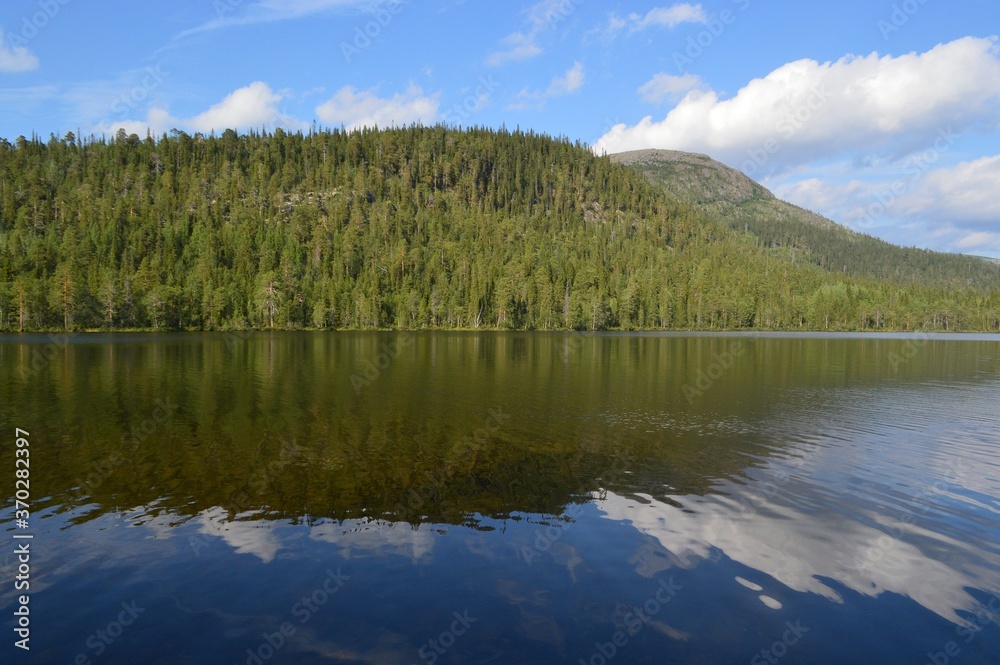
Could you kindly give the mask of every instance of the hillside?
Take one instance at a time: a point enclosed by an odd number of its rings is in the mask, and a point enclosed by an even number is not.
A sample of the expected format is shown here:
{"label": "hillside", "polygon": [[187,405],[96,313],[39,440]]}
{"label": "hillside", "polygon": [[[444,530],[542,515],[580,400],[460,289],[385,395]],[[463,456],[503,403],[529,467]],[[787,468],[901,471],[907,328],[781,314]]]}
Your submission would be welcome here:
{"label": "hillside", "polygon": [[[113,140],[61,138],[0,141],[0,330],[151,328],[155,329],[312,328],[725,329],[1000,330],[1000,293],[845,276],[782,256],[745,234],[712,220],[693,203],[673,197],[633,169],[593,155],[585,146],[530,133],[475,129],[460,131],[440,127],[370,130],[206,136],[176,131],[158,138],[119,134]],[[749,187],[751,202],[767,193],[738,182],[732,187]]]}
{"label": "hillside", "polygon": [[640,150],[610,155],[612,161],[633,167],[677,198],[696,205],[709,216],[737,230],[752,233],[761,246],[775,250],[796,262],[814,264],[827,270],[860,277],[953,287],[997,288],[1000,284],[1000,270],[991,262],[974,257],[899,247],[867,235],[855,232],[817,214],[776,198],[771,192],[742,173],[701,154],[664,150]]}

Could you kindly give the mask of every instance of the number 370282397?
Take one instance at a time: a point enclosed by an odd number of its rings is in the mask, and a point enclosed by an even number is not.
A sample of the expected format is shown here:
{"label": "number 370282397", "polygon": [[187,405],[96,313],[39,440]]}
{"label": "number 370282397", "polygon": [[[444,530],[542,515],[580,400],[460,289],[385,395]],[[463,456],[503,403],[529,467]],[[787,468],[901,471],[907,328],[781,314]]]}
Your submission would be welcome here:
{"label": "number 370282397", "polygon": [[27,520],[29,516],[29,509],[30,487],[29,483],[30,475],[30,451],[27,431],[16,427],[16,434],[15,487],[16,510],[15,519],[20,520]]}

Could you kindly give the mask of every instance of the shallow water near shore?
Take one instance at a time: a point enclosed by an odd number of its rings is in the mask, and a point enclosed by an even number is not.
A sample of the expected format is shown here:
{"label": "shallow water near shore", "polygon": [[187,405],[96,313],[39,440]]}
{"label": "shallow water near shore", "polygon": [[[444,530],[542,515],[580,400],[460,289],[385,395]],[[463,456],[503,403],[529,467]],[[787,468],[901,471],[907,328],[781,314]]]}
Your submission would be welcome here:
{"label": "shallow water near shore", "polygon": [[[997,663],[1000,655],[1000,336],[477,333],[336,333],[0,336],[0,456],[8,469],[0,518],[0,605],[4,618],[4,662],[91,663],[915,663]],[[18,609],[16,535],[30,535],[31,652],[15,649],[12,613]],[[30,432],[30,527],[18,529],[14,502],[15,427]]]}

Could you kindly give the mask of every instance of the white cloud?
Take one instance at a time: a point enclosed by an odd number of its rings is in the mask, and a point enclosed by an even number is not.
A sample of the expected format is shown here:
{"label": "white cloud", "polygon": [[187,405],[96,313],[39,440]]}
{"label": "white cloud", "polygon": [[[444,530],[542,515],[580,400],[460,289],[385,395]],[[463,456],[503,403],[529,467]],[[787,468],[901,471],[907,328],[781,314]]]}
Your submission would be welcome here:
{"label": "white cloud", "polygon": [[606,39],[612,39],[628,28],[629,34],[655,27],[673,28],[684,23],[704,23],[708,21],[708,17],[700,4],[679,3],[671,6],[661,7],[654,7],[645,14],[631,13],[626,17],[622,17],[614,13],[609,14],[607,27],[595,29],[590,34],[598,33]]}
{"label": "white cloud", "polygon": [[259,81],[231,93],[219,103],[214,105],[204,112],[190,119],[186,124],[197,131],[208,133],[213,131],[220,132],[228,128],[242,128],[265,125],[274,121],[280,115],[275,105],[283,98],[264,83]]}
{"label": "white cloud", "polygon": [[773,191],[780,198],[791,202],[801,207],[820,213],[837,222],[859,230],[864,230],[859,223],[864,205],[876,200],[875,196],[878,191],[887,187],[888,180],[865,182],[855,179],[845,182],[834,182],[818,177],[811,177],[791,183],[775,186]]}
{"label": "white cloud", "polygon": [[0,27],[0,72],[12,73],[16,73],[35,70],[39,67],[39,62],[36,56],[29,52],[26,47],[13,45],[7,39],[2,27]]}
{"label": "white cloud", "polygon": [[529,24],[536,30],[554,28],[566,20],[576,11],[577,6],[585,0],[540,0],[529,7],[526,12]]}
{"label": "white cloud", "polygon": [[819,175],[792,182],[782,182],[774,187],[775,195],[860,231],[900,244],[1000,257],[1000,203],[993,193],[1000,190],[1000,154],[933,168],[935,152],[929,151],[883,167],[866,171],[863,179],[856,177],[845,179],[837,175],[858,169],[848,162],[821,171]]}
{"label": "white cloud", "polygon": [[128,133],[133,133],[143,136],[149,130],[155,135],[175,128],[205,133],[220,133],[226,129],[243,129],[279,126],[295,129],[305,129],[308,124],[284,115],[279,111],[277,105],[283,98],[282,94],[274,91],[265,83],[258,81],[236,90],[205,111],[189,118],[174,117],[164,108],[155,107],[149,110],[145,120],[135,120],[129,119],[99,124],[97,130],[113,134],[121,127]]}
{"label": "white cloud", "polygon": [[555,76],[545,91],[535,90],[525,88],[520,91],[517,96],[518,101],[508,106],[508,110],[522,110],[528,108],[542,108],[548,100],[575,92],[581,88],[585,80],[584,65],[577,60],[562,76]]}
{"label": "white cloud", "polygon": [[635,125],[618,124],[596,142],[597,153],[646,148],[665,148],[703,152],[739,168],[754,160],[769,172],[779,172],[799,164],[846,153],[866,153],[876,150],[914,150],[933,144],[939,130],[949,127],[959,132],[995,122],[1000,100],[1000,63],[996,38],[981,39],[969,37],[938,46],[923,54],[912,53],[896,57],[874,54],[864,57],[847,56],[835,62],[794,61],[750,82],[731,99],[721,99],[716,91],[691,91],[659,122],[648,116]]}
{"label": "white cloud", "polygon": [[994,231],[973,230],[963,226],[926,219],[917,221],[899,222],[897,226],[888,227],[877,235],[890,242],[904,246],[914,246],[939,251],[989,257],[1000,259],[1000,232]]}
{"label": "white cloud", "polygon": [[174,39],[179,39],[198,33],[231,27],[298,19],[322,12],[356,9],[360,10],[373,9],[380,5],[385,4],[385,0],[259,0],[258,2],[241,4],[235,0],[219,0],[213,4],[217,17],[210,21],[180,33]]}
{"label": "white cloud", "polygon": [[949,218],[955,221],[968,223],[985,222],[993,225],[1000,231],[1000,197],[996,196],[1000,189],[1000,155],[986,157],[931,171],[913,191],[899,200],[898,211],[905,215],[930,214],[942,218]]}
{"label": "white cloud", "polygon": [[1000,203],[995,194],[1000,190],[1000,155],[994,155],[932,170],[887,206],[887,213],[915,223],[918,231],[927,239],[922,244],[941,246],[954,251],[1000,257]]}
{"label": "white cloud", "polygon": [[415,563],[421,561],[426,562],[432,559],[436,543],[434,530],[425,525],[411,526],[407,524],[375,520],[345,520],[341,522],[323,521],[315,524],[310,528],[309,535],[311,539],[333,544],[340,548],[340,554],[346,558],[393,555],[409,558]]}
{"label": "white cloud", "polygon": [[652,103],[659,103],[668,98],[676,98],[679,94],[703,87],[704,83],[698,75],[686,74],[682,76],[676,76],[663,73],[659,73],[638,89],[644,101]]}
{"label": "white cloud", "polygon": [[605,32],[609,36],[613,36],[628,26],[628,22],[626,19],[613,14],[609,15],[609,23]]}
{"label": "white cloud", "polygon": [[95,127],[96,131],[105,133],[114,136],[121,128],[128,134],[135,134],[143,138],[149,132],[155,137],[175,128],[182,129],[183,121],[172,117],[165,109],[153,108],[148,112],[145,120],[135,120],[127,119],[115,121],[102,122]]}
{"label": "white cloud", "polygon": [[[685,566],[692,566],[719,550],[730,560],[757,571],[800,593],[811,592],[833,602],[843,602],[844,590],[874,598],[888,592],[907,597],[945,619],[959,624],[962,620],[959,611],[970,612],[978,606],[975,598],[968,592],[987,572],[982,564],[963,558],[946,564],[926,554],[904,538],[892,539],[892,548],[876,559],[867,553],[886,538],[885,531],[868,525],[880,521],[874,510],[863,520],[849,519],[832,510],[821,525],[807,508],[769,493],[766,509],[754,510],[751,519],[746,516],[746,506],[756,506],[739,485],[726,483],[726,489],[732,493],[676,497],[684,509],[645,494],[633,499],[609,491],[594,500],[607,519],[628,524],[641,533],[653,537]],[[838,533],[838,548],[830,547],[828,533]],[[951,543],[949,537],[941,537],[942,547]]]}
{"label": "white cloud", "polygon": [[419,86],[411,84],[403,93],[397,93],[389,98],[379,98],[374,89],[359,91],[350,86],[345,86],[335,93],[332,98],[316,108],[317,116],[325,123],[333,125],[344,125],[347,129],[378,126],[382,128],[392,126],[403,126],[413,123],[432,124],[437,120],[440,94],[425,95]]}
{"label": "white cloud", "polygon": [[8,112],[15,110],[28,114],[43,105],[59,98],[59,88],[53,85],[45,85],[20,88],[0,88],[0,105]]}
{"label": "white cloud", "polygon": [[991,256],[996,258],[1000,258],[1000,232],[987,232],[971,232],[959,236],[954,243],[955,247],[964,253]]}
{"label": "white cloud", "polygon": [[516,31],[506,36],[501,42],[503,48],[491,54],[485,61],[488,66],[498,67],[509,62],[527,60],[539,55],[544,51],[535,43],[538,36],[544,32],[556,28],[573,14],[582,0],[540,0],[532,5],[525,11],[527,30]]}
{"label": "white cloud", "polygon": [[207,535],[220,537],[239,554],[250,554],[256,556],[265,564],[270,563],[275,557],[281,546],[278,538],[273,531],[277,523],[264,520],[232,520],[225,509],[217,507],[200,512],[195,522],[199,525],[198,532]]}
{"label": "white cloud", "polygon": [[687,3],[681,3],[668,7],[659,7],[651,9],[644,17],[634,13],[629,16],[629,20],[635,30],[640,30],[656,26],[661,26],[672,28],[680,24],[690,22],[706,22],[708,18],[700,4],[694,5]]}
{"label": "white cloud", "polygon": [[508,62],[530,59],[542,53],[542,49],[534,43],[535,36],[519,32],[515,32],[505,37],[502,42],[506,49],[495,52],[488,57],[486,61],[487,65],[494,67],[500,66]]}
{"label": "white cloud", "polygon": [[[279,103],[288,96],[282,92],[273,90],[265,83],[259,81],[236,90],[206,110],[191,117],[176,117],[160,106],[151,108],[143,120],[125,119],[96,125],[96,131],[114,134],[120,128],[143,137],[150,130],[155,136],[174,128],[197,132],[218,134],[227,129],[273,128],[278,126],[293,130],[306,130],[309,123],[284,115],[279,108]],[[379,97],[374,89],[360,91],[350,86],[343,87],[316,108],[317,118],[327,124],[349,128],[403,126],[413,123],[432,124],[438,120],[439,94],[426,95],[419,86],[411,84],[405,91],[386,98]]]}
{"label": "white cloud", "polygon": [[568,94],[577,91],[583,84],[585,77],[584,68],[581,62],[576,61],[572,67],[565,72],[564,76],[560,77],[554,77],[547,91],[547,95],[551,97]]}
{"label": "white cloud", "polygon": [[866,173],[864,179],[854,178],[844,181],[815,177],[779,184],[774,189],[778,196],[860,230],[899,220],[929,221],[982,231],[984,225],[1000,232],[1000,202],[994,194],[1000,190],[1000,154],[937,168],[919,168],[920,160],[904,160],[888,168]]}
{"label": "white cloud", "polygon": [[260,0],[252,6],[261,11],[268,11],[280,16],[295,17],[307,15],[333,9],[338,9],[350,6],[367,5],[374,6],[378,4],[383,4],[386,0]]}

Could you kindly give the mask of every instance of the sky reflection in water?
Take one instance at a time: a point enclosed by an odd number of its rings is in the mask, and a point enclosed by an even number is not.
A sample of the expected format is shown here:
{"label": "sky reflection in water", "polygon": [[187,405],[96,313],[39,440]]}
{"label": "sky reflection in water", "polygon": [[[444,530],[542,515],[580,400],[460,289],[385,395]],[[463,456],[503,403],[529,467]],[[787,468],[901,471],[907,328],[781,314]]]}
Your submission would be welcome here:
{"label": "sky reflection in water", "polygon": [[[34,545],[32,663],[71,662],[79,653],[95,662],[245,663],[273,651],[264,662],[478,663],[483,662],[766,662],[780,653],[782,662],[924,662],[953,645],[952,663],[991,663],[1000,658],[1000,482],[1000,340],[930,341],[904,363],[893,362],[908,340],[834,337],[733,337],[416,334],[372,384],[356,390],[350,379],[395,336],[374,334],[221,336],[137,336],[124,341],[74,340],[42,371],[24,372],[31,344],[0,341],[3,422],[33,429]],[[736,363],[698,395],[684,389],[736,343],[745,346]],[[109,645],[93,639],[133,599],[144,611]],[[158,400],[177,406],[144,433]],[[0,516],[9,539],[14,509],[8,498]],[[4,612],[16,602],[9,585],[0,592]],[[334,593],[320,592],[338,574],[346,580]],[[4,577],[14,568],[5,550]]]}

